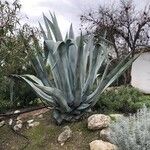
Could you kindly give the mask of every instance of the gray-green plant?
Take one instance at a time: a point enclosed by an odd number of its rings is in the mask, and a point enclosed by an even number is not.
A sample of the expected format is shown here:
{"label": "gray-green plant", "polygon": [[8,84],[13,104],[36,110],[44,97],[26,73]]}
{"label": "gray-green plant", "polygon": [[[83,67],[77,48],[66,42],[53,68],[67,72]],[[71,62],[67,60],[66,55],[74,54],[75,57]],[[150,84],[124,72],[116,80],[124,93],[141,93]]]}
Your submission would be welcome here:
{"label": "gray-green plant", "polygon": [[[130,54],[118,64],[112,71],[108,73],[108,70],[110,62],[108,58],[107,46],[107,42],[104,38],[102,42],[98,44],[94,44],[92,36],[85,38],[82,34],[75,39],[73,29],[71,24],[70,29],[66,36],[64,40],[59,27],[55,14],[53,16],[50,12],[51,20],[44,15],[43,15],[45,23],[46,29],[46,33],[40,23],[39,23],[44,39],[44,53],[39,50],[39,46],[34,35],[33,39],[35,46],[38,50],[35,56],[32,60],[32,63],[37,73],[38,77],[31,75],[12,75],[22,79],[28,83],[40,97],[47,101],[54,109],[53,116],[59,124],[63,121],[72,121],[80,118],[85,113],[90,111],[97,101],[98,96],[116,79],[127,69],[136,58],[136,57],[130,59]],[[97,79],[97,74],[103,63],[107,62],[107,64],[104,72],[100,79]],[[48,77],[51,72],[52,74],[53,78]],[[47,71],[48,66],[52,72]],[[26,47],[28,47],[28,43],[26,43]],[[94,85],[95,89],[92,89]]]}
{"label": "gray-green plant", "polygon": [[118,146],[119,150],[149,150],[150,148],[150,111],[145,105],[142,109],[138,110],[139,111],[135,114],[128,117],[124,117],[115,123],[111,124],[110,128],[111,128],[110,138],[109,136],[110,141]]}

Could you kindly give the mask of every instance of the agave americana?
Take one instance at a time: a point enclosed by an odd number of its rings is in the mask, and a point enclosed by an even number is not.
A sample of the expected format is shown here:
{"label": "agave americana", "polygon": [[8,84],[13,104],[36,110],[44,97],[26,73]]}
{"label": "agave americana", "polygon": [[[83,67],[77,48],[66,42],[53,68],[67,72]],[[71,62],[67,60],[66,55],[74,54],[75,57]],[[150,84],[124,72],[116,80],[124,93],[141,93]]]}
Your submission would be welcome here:
{"label": "agave americana", "polygon": [[[60,31],[55,14],[53,16],[50,12],[51,20],[44,15],[43,16],[46,28],[46,33],[44,30],[40,23],[39,23],[44,39],[44,53],[37,53],[33,59],[32,58],[32,63],[37,73],[37,77],[33,75],[12,75],[15,77],[22,79],[30,85],[40,98],[46,100],[49,105],[53,106],[54,110],[53,112],[53,116],[59,124],[63,121],[70,121],[78,119],[85,113],[90,111],[97,101],[98,96],[114,81],[127,69],[136,58],[130,59],[130,54],[118,64],[112,71],[108,73],[109,62],[108,58],[107,45],[107,40],[102,40],[104,41],[98,44],[94,44],[92,36],[85,38],[82,34],[78,37],[74,39],[74,34],[73,29],[71,24],[70,29],[64,40]],[[102,76],[97,81],[97,74],[102,65],[107,62],[107,64],[104,71]],[[51,72],[54,80],[50,80],[49,73],[46,68],[50,67]],[[34,37],[34,42],[37,49],[39,49],[38,44]]]}

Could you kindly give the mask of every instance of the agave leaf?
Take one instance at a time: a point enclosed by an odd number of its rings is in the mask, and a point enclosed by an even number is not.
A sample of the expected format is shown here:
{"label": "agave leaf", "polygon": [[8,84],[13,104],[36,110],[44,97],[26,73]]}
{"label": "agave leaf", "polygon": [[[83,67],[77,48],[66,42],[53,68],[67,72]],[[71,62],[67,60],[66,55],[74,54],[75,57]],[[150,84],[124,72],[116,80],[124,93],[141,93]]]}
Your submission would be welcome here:
{"label": "agave leaf", "polygon": [[[83,61],[83,82],[84,84],[87,79],[88,65],[89,56],[90,50],[92,47],[91,48],[92,44],[93,41],[92,40],[94,39],[90,38],[89,38],[88,42],[87,42],[83,51],[83,59],[82,57]],[[83,83],[82,86],[84,86]]]}
{"label": "agave leaf", "polygon": [[61,124],[64,118],[59,111],[60,110],[55,109],[53,112],[53,118],[58,122],[56,123]]}
{"label": "agave leaf", "polygon": [[96,101],[97,103],[97,98],[99,94],[103,92],[106,88],[118,78],[129,66],[130,68],[130,66],[135,59],[137,59],[137,56],[138,58],[140,54],[136,56],[134,56],[131,60],[130,58],[127,62],[127,58],[128,59],[130,55],[129,55],[118,64],[115,69],[113,69],[112,73],[108,74],[105,79],[101,82],[99,84],[97,88],[92,94],[88,96],[87,101],[88,103],[92,102],[92,106],[95,105]]}
{"label": "agave leaf", "polygon": [[98,55],[97,53],[97,58],[96,62],[95,67],[94,75],[92,79],[92,85],[94,83],[96,78],[97,78],[97,74],[100,68],[104,62],[105,61],[107,60],[109,64],[109,61],[107,57],[108,55],[107,48],[102,45],[104,44],[101,44],[99,48]]}
{"label": "agave leaf", "polygon": [[50,96],[37,87],[36,87],[34,83],[22,76],[18,75],[12,75],[12,76],[23,79],[25,81],[29,84],[36,93],[36,94],[50,103],[51,105],[56,107],[58,105],[56,103],[51,96]]}
{"label": "agave leaf", "polygon": [[72,71],[74,75],[74,79],[75,77],[75,71],[77,59],[77,52],[78,54],[77,47],[77,46],[72,40],[73,44],[68,47],[68,59],[70,60],[68,60]]}
{"label": "agave leaf", "polygon": [[61,68],[60,72],[61,74],[62,81],[63,87],[63,91],[66,91],[67,99],[69,100],[68,103],[72,103],[72,102],[74,98],[73,94],[72,93],[72,87],[70,81],[72,80],[70,79],[71,73],[69,77],[69,74],[71,72],[70,67],[68,64],[68,55],[67,51],[66,47],[67,48],[65,43],[61,43],[58,48],[58,52],[60,57],[60,60],[57,62],[60,64],[58,64]]}
{"label": "agave leaf", "polygon": [[57,104],[59,104],[61,108],[67,110],[69,112],[70,111],[70,107],[68,105],[66,101],[66,97],[64,95],[59,89],[50,87],[42,86],[37,84],[33,84],[47,94],[55,97],[56,99]]}
{"label": "agave leaf", "polygon": [[56,41],[62,41],[63,40],[60,29],[58,25],[58,24],[55,14],[52,15],[50,11],[50,14],[52,19],[52,23],[46,16],[46,19],[49,24],[49,26],[50,26],[55,37]]}
{"label": "agave leaf", "polygon": [[68,32],[67,31],[65,38],[65,42],[68,38]]}
{"label": "agave leaf", "polygon": [[77,109],[78,110],[83,110],[83,111],[89,107],[91,105],[87,103],[84,103],[80,105]]}
{"label": "agave leaf", "polygon": [[[94,79],[96,75],[95,75],[97,70],[96,70],[98,66],[99,68],[104,61],[106,57],[104,56],[106,55],[102,55],[102,50],[100,45],[98,45],[96,46],[95,47],[93,51],[92,57],[91,60],[92,58],[91,65],[92,66],[93,66],[91,69],[91,70],[88,75],[88,77],[85,84],[83,91],[83,96],[84,98],[87,94],[88,95],[87,91],[88,92],[90,87],[93,83],[93,79]],[[98,55],[100,56],[100,60],[96,60],[98,59]],[[98,62],[99,64],[99,65],[97,64]]]}
{"label": "agave leaf", "polygon": [[62,85],[60,81],[60,76],[58,63],[56,59],[57,59],[53,52],[54,46],[54,42],[50,40],[47,40],[43,43],[45,43],[45,47],[48,51],[49,49],[49,56],[48,54],[47,64],[50,65],[52,74],[54,79],[55,85],[57,88],[62,90]]}
{"label": "agave leaf", "polygon": [[43,82],[35,76],[33,75],[25,74],[21,76],[26,77],[32,80],[36,83],[40,85],[44,86]]}
{"label": "agave leaf", "polygon": [[74,39],[74,34],[72,24],[70,25],[69,34],[69,39]]}
{"label": "agave leaf", "polygon": [[39,26],[43,35],[44,40],[48,40],[48,39],[44,30],[43,29],[42,25],[41,25],[39,21]]}
{"label": "agave leaf", "polygon": [[45,24],[47,30],[47,34],[48,40],[54,40],[52,38],[51,31],[49,27],[49,25],[47,21],[46,17],[43,12],[43,16]]}
{"label": "agave leaf", "polygon": [[33,65],[36,72],[38,76],[42,81],[44,85],[50,85],[48,80],[40,66],[40,64],[38,60],[36,59],[38,58],[32,58],[31,63],[32,61],[32,65]]}
{"label": "agave leaf", "polygon": [[83,55],[83,40],[82,33],[80,39],[80,40],[78,48],[77,59],[75,71],[75,82],[74,80],[75,84],[74,82],[75,88],[75,97],[74,104],[75,106],[79,106],[81,102],[81,92],[82,88],[81,87],[81,81],[82,83],[81,78],[82,80],[81,76],[82,62],[81,60]]}

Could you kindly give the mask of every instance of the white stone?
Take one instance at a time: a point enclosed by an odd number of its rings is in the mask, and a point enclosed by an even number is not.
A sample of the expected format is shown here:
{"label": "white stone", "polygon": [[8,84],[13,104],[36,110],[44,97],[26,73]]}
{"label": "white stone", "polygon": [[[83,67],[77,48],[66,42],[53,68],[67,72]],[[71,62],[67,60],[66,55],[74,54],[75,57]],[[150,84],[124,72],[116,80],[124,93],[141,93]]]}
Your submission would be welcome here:
{"label": "white stone", "polygon": [[41,123],[37,122],[31,122],[33,123],[29,123],[28,126],[31,127],[35,127],[39,125]]}
{"label": "white stone", "polygon": [[66,141],[72,137],[72,131],[69,126],[65,126],[64,129],[64,130],[58,137],[58,141],[61,145],[62,147]]}
{"label": "white stone", "polygon": [[13,122],[13,120],[14,119],[10,118],[8,124],[11,126]]}
{"label": "white stone", "polygon": [[17,119],[16,124],[22,124],[22,120],[18,120]]}
{"label": "white stone", "polygon": [[41,119],[43,118],[43,114],[41,114],[37,117]]}
{"label": "white stone", "polygon": [[17,124],[12,128],[16,131],[17,131],[21,129],[22,128],[22,124],[20,123],[21,124]]}
{"label": "white stone", "polygon": [[21,120],[21,116],[19,116],[15,119],[17,120]]}
{"label": "white stone", "polygon": [[118,150],[116,146],[115,145],[108,142],[105,142],[101,140],[94,140],[96,141],[92,141],[89,145],[90,145],[90,150]]}
{"label": "white stone", "polygon": [[15,109],[14,114],[16,114],[20,113],[20,110],[16,110]]}
{"label": "white stone", "polygon": [[33,119],[29,120],[26,122],[29,124],[33,122],[35,120]]}
{"label": "white stone", "polygon": [[95,114],[91,116],[88,118],[88,129],[94,130],[101,129],[105,128],[109,126],[111,121],[110,117],[103,114]]}
{"label": "white stone", "polygon": [[148,94],[150,94],[150,52],[146,52],[144,53],[143,53],[133,62],[131,72],[131,85],[136,88],[140,90],[142,92]]}
{"label": "white stone", "polygon": [[5,123],[5,121],[4,120],[0,122],[0,127],[2,127]]}

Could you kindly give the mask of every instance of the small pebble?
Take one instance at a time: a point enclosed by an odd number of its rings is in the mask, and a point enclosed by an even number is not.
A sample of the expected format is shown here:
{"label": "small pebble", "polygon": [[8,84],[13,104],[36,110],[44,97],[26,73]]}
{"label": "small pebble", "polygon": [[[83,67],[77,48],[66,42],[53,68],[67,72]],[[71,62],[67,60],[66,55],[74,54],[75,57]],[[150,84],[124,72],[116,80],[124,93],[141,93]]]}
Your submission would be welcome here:
{"label": "small pebble", "polygon": [[29,124],[33,122],[35,120],[33,119],[29,120],[26,122]]}
{"label": "small pebble", "polygon": [[38,122],[34,122],[27,125],[30,127],[35,127],[39,125],[41,123]]}
{"label": "small pebble", "polygon": [[8,124],[11,126],[13,122],[13,120],[14,119],[10,118]]}
{"label": "small pebble", "polygon": [[2,127],[5,123],[5,121],[4,120],[0,122],[0,127]]}
{"label": "small pebble", "polygon": [[20,113],[20,110],[16,110],[15,112],[14,110],[14,114],[16,114]]}
{"label": "small pebble", "polygon": [[16,124],[22,124],[22,120],[18,120],[17,119]]}
{"label": "small pebble", "polygon": [[21,124],[17,124],[12,128],[16,131],[17,131],[22,128],[22,124],[20,123]]}
{"label": "small pebble", "polygon": [[41,119],[43,118],[43,114],[41,114],[37,117]]}

